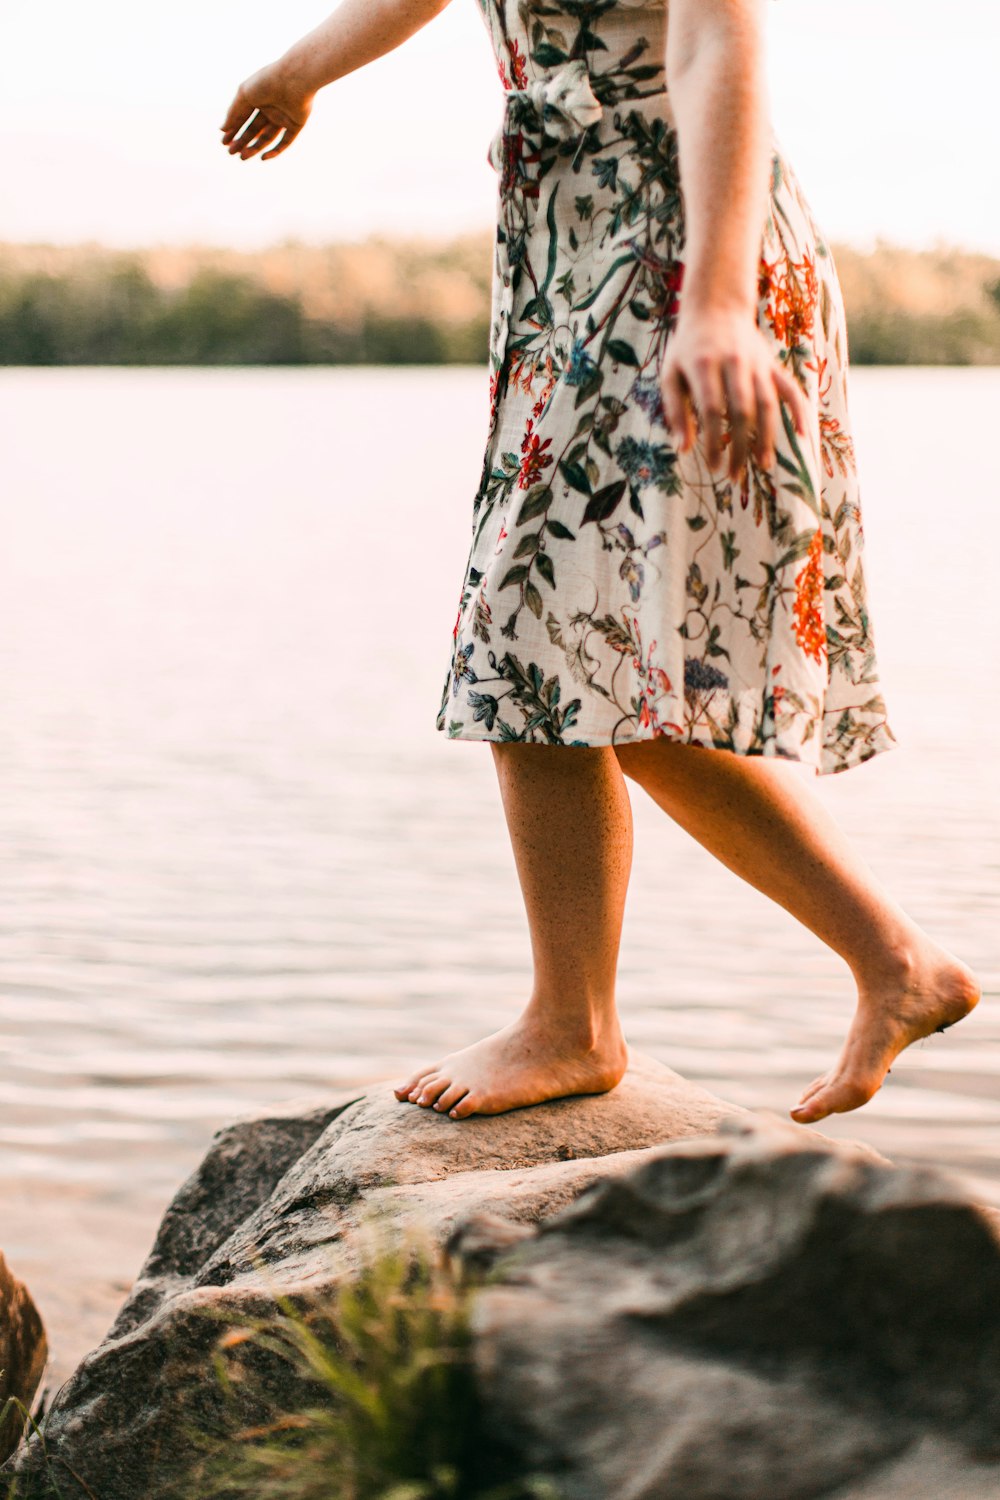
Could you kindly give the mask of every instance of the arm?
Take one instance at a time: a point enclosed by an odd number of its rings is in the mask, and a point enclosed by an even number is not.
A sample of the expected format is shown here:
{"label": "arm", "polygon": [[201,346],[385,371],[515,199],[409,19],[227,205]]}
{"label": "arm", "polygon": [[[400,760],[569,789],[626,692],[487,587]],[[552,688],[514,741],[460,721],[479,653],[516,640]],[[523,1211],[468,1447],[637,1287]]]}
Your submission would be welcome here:
{"label": "arm", "polygon": [[277,61],[264,67],[241,84],[222,125],[222,144],[245,160],[262,150],[284,132],[279,143],[263,154],[262,161],[275,156],[288,147],[306,123],[317,90],[398,47],[446,7],[450,0],[343,0],[336,10],[315,28],[292,45]]}
{"label": "arm", "polygon": [[767,467],[774,463],[773,445],[778,426],[778,398],[788,401],[800,432],[804,430],[805,403],[796,381],[779,365],[757,325],[757,267],[770,183],[771,137],[767,101],[763,0],[671,0],[666,59],[667,83],[675,114],[685,213],[684,283],[677,325],[667,344],[661,376],[665,415],[682,452],[693,442],[691,401],[701,412],[708,462],[720,462],[724,415],[728,412],[731,433],[730,476],[736,478],[749,451],[751,427],[756,433],[754,448],[758,462]]}

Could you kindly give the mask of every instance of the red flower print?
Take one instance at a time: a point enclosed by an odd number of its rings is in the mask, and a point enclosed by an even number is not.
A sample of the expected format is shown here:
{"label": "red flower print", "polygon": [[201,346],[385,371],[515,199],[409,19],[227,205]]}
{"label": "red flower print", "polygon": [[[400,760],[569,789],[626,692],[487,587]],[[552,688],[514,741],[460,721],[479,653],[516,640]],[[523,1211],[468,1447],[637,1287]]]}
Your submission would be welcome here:
{"label": "red flower print", "polygon": [[545,451],[551,446],[552,438],[541,440],[533,430],[533,420],[529,417],[521,446],[521,461],[518,480],[519,487],[525,489],[539,480],[544,470],[553,463],[553,456]]}
{"label": "red flower print", "polygon": [[825,657],[826,641],[823,602],[822,531],[817,528],[804,564],[795,579],[796,597],[793,611],[795,637],[807,656],[820,663]]}
{"label": "red flower print", "polygon": [[664,316],[669,317],[675,316],[679,310],[680,304],[678,295],[682,286],[684,274],[684,262],[677,261],[672,264],[664,280],[664,287],[666,295],[666,301],[664,309]]}
{"label": "red flower print", "polygon": [[820,431],[821,449],[825,471],[830,478],[834,476],[834,463],[843,478],[855,470],[855,463],[853,439],[842,431],[839,421],[828,413],[820,413]]}
{"label": "red flower print", "polygon": [[526,88],[528,84],[528,77],[525,58],[521,52],[519,41],[515,38],[509,45],[510,59],[515,88],[520,89]]}
{"label": "red flower print", "polygon": [[818,290],[818,284],[814,262],[808,251],[801,261],[794,261],[786,254],[779,274],[779,260],[770,263],[761,255],[758,271],[758,296],[766,301],[765,315],[776,336],[786,347],[790,348],[812,337]]}
{"label": "red flower print", "polygon": [[541,414],[549,399],[557,379],[551,354],[545,357],[545,379],[540,393],[532,409],[532,418],[538,418]]}

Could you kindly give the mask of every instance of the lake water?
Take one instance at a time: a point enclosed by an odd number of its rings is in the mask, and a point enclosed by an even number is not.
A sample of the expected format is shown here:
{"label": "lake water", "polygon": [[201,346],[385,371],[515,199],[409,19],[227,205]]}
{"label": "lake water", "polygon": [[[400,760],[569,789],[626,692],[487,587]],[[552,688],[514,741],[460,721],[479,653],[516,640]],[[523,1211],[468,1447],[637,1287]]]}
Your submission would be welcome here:
{"label": "lake water", "polygon": [[[37,1294],[62,1371],[99,1337],[143,1257],[163,1207],[222,1123],[249,1109],[397,1074],[500,1025],[520,1007],[530,978],[527,934],[488,747],[450,742],[435,730],[487,421],[484,371],[453,369],[0,371],[0,1187],[0,1247]],[[979,970],[988,995],[963,1027],[908,1051],[867,1109],[822,1128],[865,1139],[899,1159],[945,1164],[1000,1204],[1000,776],[1000,595],[995,584],[1000,487],[988,444],[1000,405],[1000,370],[854,369],[851,382],[877,644],[899,750],[818,787],[899,899],[931,932]],[[793,921],[715,862],[636,792],[636,856],[621,960],[620,1002],[630,1042],[738,1103],[783,1112],[839,1049],[854,1000],[846,968]]]}

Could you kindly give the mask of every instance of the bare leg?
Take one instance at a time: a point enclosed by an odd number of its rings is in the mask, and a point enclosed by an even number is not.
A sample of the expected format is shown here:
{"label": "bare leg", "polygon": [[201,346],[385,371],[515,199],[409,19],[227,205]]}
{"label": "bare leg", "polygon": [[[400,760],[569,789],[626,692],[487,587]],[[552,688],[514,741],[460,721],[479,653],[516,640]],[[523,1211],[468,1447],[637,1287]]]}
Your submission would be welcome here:
{"label": "bare leg", "polygon": [[533,993],[521,1018],[482,1041],[421,1070],[395,1089],[396,1097],[462,1117],[476,1113],[491,1114],[557,1097],[606,1091],[620,1081],[628,1060],[615,1005],[615,980],[623,912],[632,854],[632,819],[627,787],[613,749],[494,743],[492,749],[528,919],[534,964]]}
{"label": "bare leg", "polygon": [[980,988],[970,969],[935,943],[887,895],[808,784],[809,775],[800,765],[659,740],[616,748],[620,764],[672,818],[732,870],[787,909],[847,961],[858,987],[857,1011],[843,1050],[833,1068],[807,1088],[792,1115],[803,1124],[860,1106],[878,1090],[894,1058],[910,1043],[963,1018],[978,1002]]}

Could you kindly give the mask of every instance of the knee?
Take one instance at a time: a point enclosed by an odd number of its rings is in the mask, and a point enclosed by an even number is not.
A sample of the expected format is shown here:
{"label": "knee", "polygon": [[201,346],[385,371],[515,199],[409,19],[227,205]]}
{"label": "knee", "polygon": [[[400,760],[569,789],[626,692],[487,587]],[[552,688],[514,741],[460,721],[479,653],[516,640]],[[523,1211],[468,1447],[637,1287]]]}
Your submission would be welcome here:
{"label": "knee", "polygon": [[647,743],[632,743],[613,747],[620,769],[625,776],[637,782],[641,782],[648,749]]}

